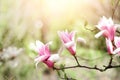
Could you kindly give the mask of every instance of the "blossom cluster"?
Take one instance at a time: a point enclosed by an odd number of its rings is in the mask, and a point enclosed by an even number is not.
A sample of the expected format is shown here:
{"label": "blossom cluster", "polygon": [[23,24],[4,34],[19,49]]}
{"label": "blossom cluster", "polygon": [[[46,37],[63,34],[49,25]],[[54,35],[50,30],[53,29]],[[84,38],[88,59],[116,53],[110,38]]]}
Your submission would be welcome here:
{"label": "blossom cluster", "polygon": [[98,25],[96,27],[101,31],[99,32],[94,36],[97,38],[101,36],[101,35],[105,37],[106,41],[107,50],[109,54],[120,54],[120,37],[119,37],[115,35],[118,25],[116,24],[114,24],[113,20],[111,18],[107,19],[107,18],[103,16],[98,23]]}
{"label": "blossom cluster", "polygon": [[[49,46],[51,43],[52,42],[47,42],[49,43],[45,44],[38,40],[37,39],[35,44],[31,44],[35,47],[33,47],[35,51],[39,54],[38,57],[35,58],[36,65],[36,67],[38,63],[41,62],[45,63],[49,68],[53,68],[54,67],[54,63],[58,61],[60,57],[60,53],[55,54],[51,54],[51,52],[49,48]],[[76,43],[79,42],[85,42],[85,40],[83,38],[79,37],[75,40],[75,36],[76,32],[74,31],[68,32],[67,30],[65,31],[58,31],[58,34],[60,38],[62,43],[67,50],[72,54],[70,55],[74,55],[72,56],[76,55]]]}
{"label": "blossom cluster", "polygon": [[[106,17],[102,17],[98,23],[98,25],[96,27],[101,31],[99,32],[95,35],[96,38],[100,38],[98,37],[103,36],[105,38],[106,42],[107,49],[108,53],[112,55],[115,54],[120,54],[120,37],[118,37],[115,35],[117,27],[119,26],[115,24],[114,24],[113,20],[111,18],[107,19]],[[34,48],[35,51],[39,54],[38,57],[35,58],[36,65],[36,67],[38,63],[41,62],[45,63],[49,68],[53,68],[54,67],[54,63],[58,61],[60,57],[60,54],[59,53],[55,54],[51,54],[51,52],[49,48],[49,45],[52,43],[50,42],[46,44],[42,43],[42,42],[38,40],[37,39],[36,44],[33,44]],[[76,46],[77,42],[81,42],[85,43],[85,40],[83,38],[79,37],[75,40],[75,36],[76,32],[74,31],[68,32],[67,30],[65,31],[58,31],[58,36],[59,36],[62,43],[66,49],[70,52],[72,56],[75,56],[76,54]]]}

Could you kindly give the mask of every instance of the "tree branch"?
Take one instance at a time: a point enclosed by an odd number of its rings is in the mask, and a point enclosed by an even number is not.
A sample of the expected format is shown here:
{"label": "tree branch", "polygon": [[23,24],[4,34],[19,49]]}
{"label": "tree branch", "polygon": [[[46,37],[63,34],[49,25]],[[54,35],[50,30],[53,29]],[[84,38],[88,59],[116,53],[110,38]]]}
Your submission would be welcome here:
{"label": "tree branch", "polygon": [[69,69],[74,68],[84,68],[88,69],[97,70],[101,72],[105,71],[109,69],[116,68],[120,68],[120,65],[116,65],[112,66],[113,56],[114,55],[110,55],[110,60],[108,65],[106,66],[102,66],[105,68],[98,68],[96,64],[94,67],[93,67],[81,65],[79,63],[76,56],[74,56],[75,59],[77,63],[77,65],[71,66],[60,68],[55,68],[55,67],[52,69],[57,70]]}
{"label": "tree branch", "polygon": [[78,60],[76,56],[74,54],[74,57],[78,65],[80,65]]}
{"label": "tree branch", "polygon": [[99,68],[95,65],[94,67],[85,66],[79,65],[75,65],[77,66],[72,66],[61,68],[55,68],[55,67],[52,69],[57,70],[69,69],[74,68],[84,68],[88,69],[97,70],[101,72],[105,71],[109,69],[116,68],[120,68],[120,65],[110,66],[103,66],[106,68],[101,69],[103,68]]}

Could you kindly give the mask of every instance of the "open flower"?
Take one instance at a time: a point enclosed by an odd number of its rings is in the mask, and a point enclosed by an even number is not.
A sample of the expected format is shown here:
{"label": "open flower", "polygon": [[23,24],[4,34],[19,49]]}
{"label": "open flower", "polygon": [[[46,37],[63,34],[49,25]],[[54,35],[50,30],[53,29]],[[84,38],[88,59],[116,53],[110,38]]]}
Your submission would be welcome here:
{"label": "open flower", "polygon": [[99,22],[97,26],[98,29],[101,30],[101,31],[96,34],[95,37],[97,38],[101,36],[102,35],[107,38],[108,38],[113,41],[114,39],[116,28],[115,24],[114,23],[111,18],[107,19],[107,18],[103,16]]}
{"label": "open flower", "polygon": [[49,49],[49,45],[52,43],[50,42],[46,44],[43,44],[43,43],[37,40],[36,43],[37,44],[33,46],[37,47],[35,49],[38,53],[39,54],[37,58],[35,59],[36,65],[36,67],[38,63],[41,62],[45,63],[49,68],[52,68],[53,67],[55,62],[59,59],[59,55],[57,54],[53,54],[52,56]]}
{"label": "open flower", "polygon": [[120,54],[120,37],[115,37],[114,40],[114,42],[113,42],[109,39],[106,38],[106,42],[107,48],[109,54]]}
{"label": "open flower", "polygon": [[67,29],[66,31],[59,31],[58,34],[60,38],[64,45],[72,55],[75,55],[76,53],[76,44],[74,39],[75,35],[75,31],[73,31],[69,33],[68,33]]}
{"label": "open flower", "polygon": [[69,34],[67,30],[65,31],[59,31],[58,34],[62,42],[69,52],[73,55],[77,54],[76,53],[76,42],[77,41],[78,42],[86,43],[86,42],[83,38],[79,37],[77,39],[75,42],[75,38],[74,40],[75,36],[76,31],[75,33],[75,31],[71,31]]}

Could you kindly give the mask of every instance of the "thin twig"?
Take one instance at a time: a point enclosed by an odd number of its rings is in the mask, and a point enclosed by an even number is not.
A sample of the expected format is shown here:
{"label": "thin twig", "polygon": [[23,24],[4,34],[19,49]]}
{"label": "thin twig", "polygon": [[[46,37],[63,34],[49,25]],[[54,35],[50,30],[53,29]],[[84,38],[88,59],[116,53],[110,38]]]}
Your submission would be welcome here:
{"label": "thin twig", "polygon": [[74,54],[73,58],[74,57],[78,65],[80,65],[78,60],[76,56]]}
{"label": "thin twig", "polygon": [[112,64],[113,59],[113,55],[110,55],[110,60],[108,66],[111,66]]}

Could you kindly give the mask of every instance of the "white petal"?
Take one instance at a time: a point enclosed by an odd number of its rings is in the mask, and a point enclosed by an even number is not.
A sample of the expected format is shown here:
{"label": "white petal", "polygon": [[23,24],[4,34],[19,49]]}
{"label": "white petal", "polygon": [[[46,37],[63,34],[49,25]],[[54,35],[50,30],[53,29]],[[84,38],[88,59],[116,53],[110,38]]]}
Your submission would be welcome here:
{"label": "white petal", "polygon": [[103,30],[99,32],[95,35],[95,38],[99,38],[102,34],[103,36],[103,33],[106,31],[104,30]]}
{"label": "white petal", "polygon": [[110,18],[108,19],[109,23],[108,21],[109,25],[114,25],[114,23],[112,19],[113,18]]}
{"label": "white petal", "polygon": [[118,54],[116,53],[120,52],[120,48],[118,48],[114,50],[113,53],[114,54]]}
{"label": "white petal", "polygon": [[71,42],[67,42],[65,45],[66,48],[68,48],[74,45],[75,44],[74,41],[69,41]]}
{"label": "white petal", "polygon": [[36,40],[36,46],[39,47],[40,46],[41,48],[41,45],[45,45],[41,42],[42,41]]}
{"label": "white petal", "polygon": [[56,62],[60,59],[59,54],[53,54],[53,56],[52,54],[48,60],[55,62]]}
{"label": "white petal", "polygon": [[37,40],[36,41],[36,49],[38,52],[40,48],[44,45],[41,41]]}
{"label": "white petal", "polygon": [[101,24],[97,24],[99,25],[95,25],[100,31],[101,29]]}

